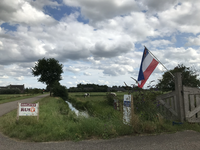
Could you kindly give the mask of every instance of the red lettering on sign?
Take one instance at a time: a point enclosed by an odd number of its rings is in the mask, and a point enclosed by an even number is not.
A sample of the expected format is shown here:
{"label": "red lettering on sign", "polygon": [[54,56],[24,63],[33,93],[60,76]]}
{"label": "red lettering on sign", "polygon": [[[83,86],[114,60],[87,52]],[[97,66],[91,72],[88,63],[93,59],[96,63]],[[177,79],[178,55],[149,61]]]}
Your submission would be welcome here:
{"label": "red lettering on sign", "polygon": [[36,107],[36,104],[23,103],[21,103],[21,107],[26,107],[27,106],[32,107]]}
{"label": "red lettering on sign", "polygon": [[33,107],[31,107],[30,111],[33,112],[35,112],[35,108]]}

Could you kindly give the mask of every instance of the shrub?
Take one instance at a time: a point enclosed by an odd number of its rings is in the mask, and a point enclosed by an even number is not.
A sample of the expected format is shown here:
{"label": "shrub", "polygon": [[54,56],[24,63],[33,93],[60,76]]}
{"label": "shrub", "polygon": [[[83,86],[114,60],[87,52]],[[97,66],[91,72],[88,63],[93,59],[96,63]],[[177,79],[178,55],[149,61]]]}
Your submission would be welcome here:
{"label": "shrub", "polygon": [[114,96],[109,93],[108,92],[106,96],[106,100],[108,104],[108,105],[113,106],[114,102]]}
{"label": "shrub", "polygon": [[16,89],[2,89],[0,90],[0,94],[20,94],[20,90],[18,88]]}
{"label": "shrub", "polygon": [[138,92],[134,92],[133,97],[134,101],[134,105],[135,109],[134,107],[136,113],[140,118],[141,119],[143,120],[154,121],[157,119],[158,110],[157,106],[158,102],[156,100],[156,96],[160,94],[159,92],[151,91],[140,91]]}
{"label": "shrub", "polygon": [[68,92],[66,87],[61,85],[55,85],[53,88],[52,93],[53,91],[53,96],[55,96],[60,97],[64,100],[68,99]]}

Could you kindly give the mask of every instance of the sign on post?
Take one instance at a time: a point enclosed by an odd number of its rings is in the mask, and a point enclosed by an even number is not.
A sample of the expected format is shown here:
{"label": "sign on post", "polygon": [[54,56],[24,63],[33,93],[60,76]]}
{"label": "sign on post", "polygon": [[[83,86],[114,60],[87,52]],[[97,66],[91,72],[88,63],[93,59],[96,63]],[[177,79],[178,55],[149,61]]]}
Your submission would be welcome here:
{"label": "sign on post", "polygon": [[19,116],[37,116],[37,121],[39,118],[39,102],[34,104],[26,103],[18,103],[17,118],[17,120],[19,120]]}
{"label": "sign on post", "polygon": [[133,103],[132,96],[130,95],[124,95],[123,106],[123,123],[126,124],[130,124],[131,122],[131,117],[133,114],[132,115],[133,109],[133,105],[132,107]]}

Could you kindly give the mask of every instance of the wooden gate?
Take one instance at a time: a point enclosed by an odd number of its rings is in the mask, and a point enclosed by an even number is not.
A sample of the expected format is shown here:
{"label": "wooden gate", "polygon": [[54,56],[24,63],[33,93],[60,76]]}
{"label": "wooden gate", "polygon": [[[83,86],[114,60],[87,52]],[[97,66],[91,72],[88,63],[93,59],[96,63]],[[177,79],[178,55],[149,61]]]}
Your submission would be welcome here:
{"label": "wooden gate", "polygon": [[157,96],[157,99],[161,105],[160,108],[159,106],[161,112],[163,112],[166,118],[167,119],[171,120],[175,120],[178,119],[177,103],[175,91],[173,92],[172,92],[165,94]]}
{"label": "wooden gate", "polygon": [[185,115],[185,120],[189,122],[200,122],[200,90],[198,88],[190,87],[183,86],[184,99]]}
{"label": "wooden gate", "polygon": [[176,73],[175,76],[175,91],[165,94],[157,96],[157,98],[156,99],[161,103],[164,108],[162,111],[164,111],[167,118],[168,119],[178,120],[182,122],[184,121],[193,122],[200,122],[200,89],[192,87],[190,87],[182,86],[182,82],[181,73]]}

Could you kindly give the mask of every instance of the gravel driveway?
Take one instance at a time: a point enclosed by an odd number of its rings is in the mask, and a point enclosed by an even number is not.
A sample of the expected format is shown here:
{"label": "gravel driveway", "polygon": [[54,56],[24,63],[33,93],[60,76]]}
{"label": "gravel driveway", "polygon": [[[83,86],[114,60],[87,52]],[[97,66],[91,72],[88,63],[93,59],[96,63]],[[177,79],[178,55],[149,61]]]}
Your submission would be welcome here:
{"label": "gravel driveway", "polygon": [[200,150],[200,133],[193,131],[182,131],[184,132],[179,132],[172,134],[151,135],[139,136],[128,136],[107,140],[90,140],[75,142],[70,141],[56,142],[37,142],[39,143],[31,142],[27,142],[17,141],[4,136],[0,132],[0,150]]}

